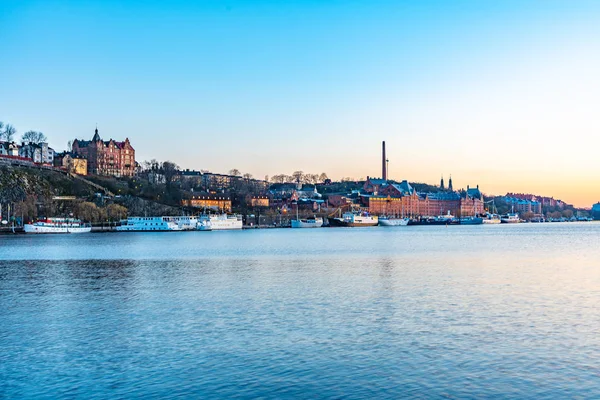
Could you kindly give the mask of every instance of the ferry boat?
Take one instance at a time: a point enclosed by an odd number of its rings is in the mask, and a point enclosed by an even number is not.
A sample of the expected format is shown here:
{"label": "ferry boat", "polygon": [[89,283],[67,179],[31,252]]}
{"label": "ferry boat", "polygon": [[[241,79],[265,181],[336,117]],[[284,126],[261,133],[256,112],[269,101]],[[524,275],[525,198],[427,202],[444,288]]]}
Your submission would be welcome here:
{"label": "ferry boat", "polygon": [[155,231],[179,231],[192,230],[196,229],[197,223],[198,221],[196,217],[182,216],[163,216],[161,217],[130,217],[126,220],[121,220],[121,226],[117,227],[116,230],[121,232],[128,231],[136,231],[140,232]]}
{"label": "ferry boat", "polygon": [[347,212],[342,215],[342,218],[328,218],[330,226],[337,227],[347,227],[376,226],[378,223],[378,217],[370,215],[367,213]]}
{"label": "ferry boat", "polygon": [[501,223],[519,223],[520,221],[518,214],[519,213],[509,213],[507,214],[502,216],[501,219]]}
{"label": "ferry boat", "polygon": [[216,214],[212,215],[202,215],[198,220],[197,226],[197,230],[203,231],[224,230],[237,230],[242,229],[243,225],[242,216],[235,214],[227,215],[229,214]]}
{"label": "ferry boat", "polygon": [[25,224],[24,229],[25,233],[34,233],[38,234],[51,233],[86,233],[91,232],[91,224],[82,223],[82,221],[78,219],[66,218],[49,218],[45,219],[41,219],[31,224]]}
{"label": "ferry boat", "polygon": [[409,223],[410,219],[408,218],[399,218],[384,216],[378,218],[379,227],[380,226],[384,226],[388,227],[395,226],[407,226]]}
{"label": "ferry boat", "polygon": [[300,219],[292,220],[291,223],[291,227],[294,228],[315,228],[322,227],[323,225],[323,218],[319,217],[313,217],[315,218]]}
{"label": "ferry boat", "polygon": [[501,222],[500,216],[497,214],[493,214],[487,213],[483,219],[483,224],[500,224]]}

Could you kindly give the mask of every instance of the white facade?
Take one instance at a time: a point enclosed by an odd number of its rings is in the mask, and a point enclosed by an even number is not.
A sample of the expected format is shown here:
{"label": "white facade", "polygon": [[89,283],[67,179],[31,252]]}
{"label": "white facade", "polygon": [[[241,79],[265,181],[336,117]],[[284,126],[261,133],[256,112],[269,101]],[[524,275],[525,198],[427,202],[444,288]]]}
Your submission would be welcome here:
{"label": "white facade", "polygon": [[19,156],[19,147],[17,143],[13,142],[0,142],[0,155],[15,156]]}
{"label": "white facade", "polygon": [[19,149],[19,156],[30,159],[36,163],[42,163],[53,164],[54,160],[54,150],[48,146],[48,143],[41,143],[37,144],[31,143],[23,143]]}

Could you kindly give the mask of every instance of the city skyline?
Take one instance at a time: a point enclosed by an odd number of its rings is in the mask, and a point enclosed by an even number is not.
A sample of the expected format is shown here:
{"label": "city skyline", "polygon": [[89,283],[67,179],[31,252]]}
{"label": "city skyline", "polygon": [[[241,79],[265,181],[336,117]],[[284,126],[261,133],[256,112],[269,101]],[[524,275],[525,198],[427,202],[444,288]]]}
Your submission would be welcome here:
{"label": "city skyline", "polygon": [[96,122],[103,139],[130,137],[139,159],[172,160],[183,168],[228,172],[233,167],[259,178],[301,170],[314,173],[327,172],[332,178],[381,176],[380,142],[386,140],[390,179],[436,183],[452,174],[456,188],[479,184],[485,193],[528,192],[559,198],[580,207],[589,207],[600,199],[597,175],[600,165],[594,151],[600,143],[595,111],[600,103],[600,82],[595,75],[600,66],[600,30],[595,24],[600,6],[593,2],[564,3],[551,1],[526,3],[422,2],[415,4],[384,1],[339,3],[295,2],[284,5],[266,1],[193,2],[88,2],[81,4],[58,2],[8,1],[0,22],[9,28],[0,33],[0,41],[11,60],[0,65],[0,83],[6,96],[0,96],[0,120],[14,124],[21,134],[30,129],[43,131],[57,151],[65,148],[68,140],[92,138]]}

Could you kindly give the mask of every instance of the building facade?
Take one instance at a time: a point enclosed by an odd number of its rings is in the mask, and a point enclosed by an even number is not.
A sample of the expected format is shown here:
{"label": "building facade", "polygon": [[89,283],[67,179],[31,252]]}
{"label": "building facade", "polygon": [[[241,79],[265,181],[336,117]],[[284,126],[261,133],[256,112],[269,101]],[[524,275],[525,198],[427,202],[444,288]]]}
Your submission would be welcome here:
{"label": "building facade", "polygon": [[79,175],[87,175],[87,170],[88,168],[86,159],[82,157],[73,155],[72,153],[65,152],[63,153],[57,153],[54,158],[54,166]]}
{"label": "building facade", "polygon": [[48,146],[48,143],[23,143],[18,149],[20,157],[31,159],[35,163],[49,164],[53,164],[54,160],[54,150]]}
{"label": "building facade", "polygon": [[102,141],[97,128],[93,137],[90,141],[75,139],[72,146],[72,154],[87,159],[88,173],[91,174],[121,177],[129,177],[134,176],[136,164],[135,157],[135,151],[128,138],[121,142],[111,139],[107,141]]}
{"label": "building facade", "polygon": [[192,196],[192,198],[182,200],[182,205],[188,207],[204,209],[209,209],[222,212],[232,212],[232,203],[231,198],[222,195],[204,194],[202,195]]}
{"label": "building facade", "polygon": [[3,141],[1,142],[0,143],[0,155],[15,157],[19,157],[19,147],[17,143],[15,142],[9,142]]}

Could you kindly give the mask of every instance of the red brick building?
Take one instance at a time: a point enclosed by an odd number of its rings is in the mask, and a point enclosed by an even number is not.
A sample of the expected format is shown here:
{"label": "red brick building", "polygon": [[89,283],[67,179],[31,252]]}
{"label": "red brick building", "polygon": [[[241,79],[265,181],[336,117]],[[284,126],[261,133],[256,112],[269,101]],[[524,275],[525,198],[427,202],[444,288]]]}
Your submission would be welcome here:
{"label": "red brick building", "polygon": [[121,142],[111,139],[105,142],[100,138],[97,127],[94,135],[91,141],[75,139],[72,146],[72,152],[75,156],[79,156],[86,159],[88,163],[88,174],[94,174],[120,177],[127,176],[133,176],[135,172],[135,150],[131,145],[128,138]]}

